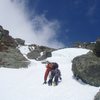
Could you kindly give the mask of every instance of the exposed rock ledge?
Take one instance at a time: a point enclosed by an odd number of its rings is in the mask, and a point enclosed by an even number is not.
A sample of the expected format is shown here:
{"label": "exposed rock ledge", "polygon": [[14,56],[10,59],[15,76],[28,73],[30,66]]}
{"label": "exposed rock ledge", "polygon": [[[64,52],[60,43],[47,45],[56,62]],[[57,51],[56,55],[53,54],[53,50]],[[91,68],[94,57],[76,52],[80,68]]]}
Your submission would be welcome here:
{"label": "exposed rock ledge", "polygon": [[20,52],[17,48],[18,44],[18,42],[13,38],[9,35],[9,31],[2,28],[4,27],[0,26],[0,67],[15,68],[16,68],[28,67],[29,62]]}
{"label": "exposed rock ledge", "polygon": [[100,58],[96,56],[93,52],[90,52],[84,55],[80,56],[79,56],[73,59],[72,64],[72,70],[74,74],[74,75],[78,80],[80,78],[82,80],[86,83],[87,83],[94,86],[100,86]]}

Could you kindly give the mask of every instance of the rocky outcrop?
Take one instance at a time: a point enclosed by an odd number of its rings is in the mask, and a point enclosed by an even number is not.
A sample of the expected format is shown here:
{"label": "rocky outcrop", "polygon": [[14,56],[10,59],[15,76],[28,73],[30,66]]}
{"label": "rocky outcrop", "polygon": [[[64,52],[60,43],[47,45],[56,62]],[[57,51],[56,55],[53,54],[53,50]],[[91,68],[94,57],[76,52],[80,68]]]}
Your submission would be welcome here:
{"label": "rocky outcrop", "polygon": [[100,57],[100,38],[96,40],[96,43],[93,51],[96,56]]}
{"label": "rocky outcrop", "polygon": [[52,56],[52,52],[51,54],[52,51],[43,51],[43,54],[37,58],[39,59],[37,60],[43,60],[47,58]]}
{"label": "rocky outcrop", "polygon": [[[16,68],[27,67],[29,65],[29,61],[25,58],[17,48],[20,46],[18,45],[25,46],[26,46],[25,43],[25,41],[19,38],[14,39],[14,38],[9,35],[9,31],[2,28],[4,27],[0,26],[0,67]],[[56,49],[46,47],[44,46],[39,46],[34,44],[32,45],[27,45],[29,49],[30,53],[27,54],[27,56],[29,59],[42,60],[46,59],[47,57],[51,57],[51,55],[52,57],[51,52],[55,50]]]}
{"label": "rocky outcrop", "polygon": [[74,76],[78,79],[80,78],[82,80],[86,83],[87,83],[94,86],[100,86],[100,39],[97,39],[95,44],[94,44],[92,48],[93,52],[88,52],[90,53],[80,56],[79,56],[73,59],[72,64],[72,70],[74,74]]}
{"label": "rocky outcrop", "polygon": [[73,44],[73,47],[79,48],[83,48],[87,49],[94,50],[95,44],[95,42],[77,42]]}
{"label": "rocky outcrop", "polygon": [[72,64],[72,70],[74,74],[74,76],[78,79],[80,79],[84,81],[84,82],[94,86],[100,86],[100,58],[96,56],[93,52],[89,52],[89,53],[85,55],[79,56],[73,59]]}
{"label": "rocky outcrop", "polygon": [[18,45],[25,45],[25,40],[19,39],[21,38],[17,38],[15,39]]}
{"label": "rocky outcrop", "polygon": [[0,67],[15,68],[29,67],[28,66],[29,62],[28,61],[20,52],[17,48],[18,44],[18,42],[16,42],[16,40],[9,35],[9,31],[2,28],[4,27],[0,26]]}
{"label": "rocky outcrop", "polygon": [[24,68],[28,67],[29,63],[29,61],[24,57],[23,56],[18,49],[10,48],[9,47],[6,51],[2,52],[0,52],[0,67],[13,68],[22,68],[23,67]]}
{"label": "rocky outcrop", "polygon": [[95,95],[94,100],[100,100],[100,91]]}
{"label": "rocky outcrop", "polygon": [[0,26],[0,51],[3,51],[8,49],[8,47],[11,47],[16,48],[18,45],[14,39],[15,38],[13,38],[9,35],[9,31],[2,28],[4,27]]}
{"label": "rocky outcrop", "polygon": [[[50,53],[56,49],[45,47],[45,46],[31,45],[30,44],[29,48],[31,52],[27,54],[27,57],[30,59],[43,60],[47,58],[47,57],[51,57],[53,55]],[[33,48],[34,46],[34,50]]]}

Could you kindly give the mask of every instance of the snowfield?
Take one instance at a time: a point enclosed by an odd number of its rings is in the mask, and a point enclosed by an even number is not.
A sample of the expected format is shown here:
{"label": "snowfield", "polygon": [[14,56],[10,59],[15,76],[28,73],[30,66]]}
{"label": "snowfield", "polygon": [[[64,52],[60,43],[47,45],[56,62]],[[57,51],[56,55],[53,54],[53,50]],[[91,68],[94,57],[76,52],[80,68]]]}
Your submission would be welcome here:
{"label": "snowfield", "polygon": [[[95,95],[99,90],[99,87],[90,86],[90,85],[82,83],[81,81],[77,81],[73,78],[73,74],[71,70],[72,64],[72,62],[71,62],[74,57],[84,54],[86,54],[89,50],[77,48],[67,48],[59,50],[53,52],[51,57],[45,60],[56,62],[59,64],[59,69],[61,70],[62,78],[62,82],[59,83],[58,86],[48,86],[47,84],[43,85],[44,79],[45,67],[46,65],[41,63],[40,61],[31,60],[29,59],[31,63],[30,64],[28,68],[15,69],[1,68],[0,69],[0,100],[93,100]],[[26,52],[29,52],[27,48],[28,47],[20,47],[20,49],[24,56],[26,55]]]}

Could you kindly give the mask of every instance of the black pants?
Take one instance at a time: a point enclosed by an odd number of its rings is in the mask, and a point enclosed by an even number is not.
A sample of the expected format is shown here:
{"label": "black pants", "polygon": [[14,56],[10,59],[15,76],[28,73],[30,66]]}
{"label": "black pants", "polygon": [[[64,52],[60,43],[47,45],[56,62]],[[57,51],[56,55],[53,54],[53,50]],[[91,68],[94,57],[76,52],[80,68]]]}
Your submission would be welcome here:
{"label": "black pants", "polygon": [[58,85],[58,76],[56,76],[55,75],[54,80],[55,85]]}
{"label": "black pants", "polygon": [[57,85],[58,85],[58,76],[56,76],[52,77],[50,80],[49,78],[48,85],[52,85],[53,77],[54,79],[54,84]]}

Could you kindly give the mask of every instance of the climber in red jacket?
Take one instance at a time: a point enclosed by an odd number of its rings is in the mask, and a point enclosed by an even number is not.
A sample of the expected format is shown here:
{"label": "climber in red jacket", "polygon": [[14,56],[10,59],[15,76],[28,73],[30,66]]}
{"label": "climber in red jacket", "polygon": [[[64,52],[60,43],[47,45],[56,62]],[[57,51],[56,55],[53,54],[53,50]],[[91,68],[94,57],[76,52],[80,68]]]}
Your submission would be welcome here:
{"label": "climber in red jacket", "polygon": [[48,83],[47,82],[47,78],[49,74],[49,73],[53,68],[52,69],[53,65],[52,63],[48,63],[46,67],[46,69],[44,77],[44,84]]}

